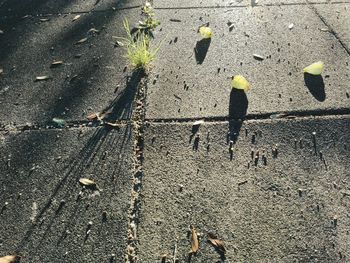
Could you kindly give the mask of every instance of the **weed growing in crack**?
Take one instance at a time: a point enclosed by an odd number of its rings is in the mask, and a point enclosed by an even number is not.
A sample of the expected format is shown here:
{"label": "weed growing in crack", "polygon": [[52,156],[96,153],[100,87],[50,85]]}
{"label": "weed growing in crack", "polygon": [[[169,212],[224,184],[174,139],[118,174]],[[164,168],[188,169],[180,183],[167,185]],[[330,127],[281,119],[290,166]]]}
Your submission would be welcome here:
{"label": "weed growing in crack", "polygon": [[126,32],[127,36],[126,38],[120,38],[125,46],[127,52],[125,56],[129,61],[132,66],[133,66],[135,70],[148,70],[151,62],[155,59],[156,54],[159,50],[159,46],[155,48],[150,48],[150,38],[149,34],[145,31],[137,30],[137,32],[133,35],[131,32],[128,20],[126,18],[123,22],[124,28]]}
{"label": "weed growing in crack", "polygon": [[135,28],[131,29],[128,20],[124,18],[123,24],[127,37],[117,37],[121,40],[122,44],[126,49],[126,54],[125,56],[129,61],[134,70],[141,70],[146,71],[150,69],[150,64],[155,58],[158,51],[160,47],[161,43],[155,47],[150,47],[150,41],[153,36],[152,31],[161,23],[155,17],[154,11],[150,3],[146,2],[142,9],[142,14],[146,17],[144,21],[139,21],[139,25]]}
{"label": "weed growing in crack", "polygon": [[152,30],[153,30],[158,26],[160,25],[160,21],[156,19],[155,13],[150,3],[148,2],[146,2],[142,9],[142,14],[146,17],[144,21],[139,21],[139,29],[144,30],[148,32],[148,34],[152,35]]}

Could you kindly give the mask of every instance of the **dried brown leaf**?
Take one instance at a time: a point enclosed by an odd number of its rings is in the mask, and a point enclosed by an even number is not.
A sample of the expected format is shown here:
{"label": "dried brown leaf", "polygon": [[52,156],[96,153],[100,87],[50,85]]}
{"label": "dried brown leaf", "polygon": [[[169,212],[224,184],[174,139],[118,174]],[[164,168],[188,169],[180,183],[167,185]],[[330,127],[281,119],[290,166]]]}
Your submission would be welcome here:
{"label": "dried brown leaf", "polygon": [[79,183],[85,186],[89,186],[91,187],[96,186],[96,182],[90,179],[86,178],[80,178],[79,181]]}
{"label": "dried brown leaf", "polygon": [[71,20],[74,21],[78,20],[81,16],[82,15],[77,15]]}
{"label": "dried brown leaf", "polygon": [[191,228],[191,249],[190,253],[196,253],[199,249],[199,242],[197,233],[194,227],[192,225]]}
{"label": "dried brown leaf", "polygon": [[215,234],[209,233],[208,236],[208,242],[210,242],[216,249],[222,253],[225,253],[226,251],[225,246],[224,248],[223,242],[214,235]]}
{"label": "dried brown leaf", "polygon": [[50,77],[48,76],[37,76],[36,79],[36,81],[42,81],[50,79]]}
{"label": "dried brown leaf", "polygon": [[81,44],[87,41],[88,38],[84,38],[82,39],[81,39],[74,44]]}
{"label": "dried brown leaf", "polygon": [[99,114],[97,113],[90,113],[87,117],[88,120],[91,121],[96,120],[94,119],[99,119]]}
{"label": "dried brown leaf", "polygon": [[13,255],[7,255],[9,256],[0,257],[0,263],[16,263],[20,261],[21,257]]}

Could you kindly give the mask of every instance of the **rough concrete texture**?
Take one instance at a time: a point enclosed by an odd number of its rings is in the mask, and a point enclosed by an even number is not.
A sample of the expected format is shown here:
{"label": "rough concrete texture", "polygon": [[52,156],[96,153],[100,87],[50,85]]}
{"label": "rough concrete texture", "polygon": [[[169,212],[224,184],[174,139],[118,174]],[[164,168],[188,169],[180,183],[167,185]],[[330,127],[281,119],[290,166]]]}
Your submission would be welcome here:
{"label": "rough concrete texture", "polygon": [[[137,81],[137,76],[127,77],[131,75],[130,70],[126,70],[127,60],[123,57],[126,51],[121,47],[113,47],[116,40],[113,36],[126,36],[122,23],[124,18],[128,18],[131,26],[139,20],[140,12],[138,8],[128,10],[120,10],[105,12],[97,12],[82,14],[78,20],[72,21],[76,15],[29,17],[22,19],[0,19],[0,27],[4,32],[0,37],[0,60],[3,73],[0,77],[0,122],[14,122],[18,124],[28,123],[46,123],[55,117],[71,120],[84,120],[88,113],[113,108],[117,119],[130,119],[133,98]],[[50,80],[42,81],[35,81],[37,76],[49,76]],[[62,65],[51,67],[52,61],[63,61]],[[84,43],[76,44],[79,40],[87,38]],[[99,33],[94,33],[91,29],[97,29]]]}
{"label": "rough concrete texture", "polygon": [[331,9],[326,5],[316,5],[314,6],[318,12],[321,17],[328,23],[332,30],[333,30],[346,46],[350,54],[350,34],[349,30],[350,26],[350,4],[340,4],[338,5],[333,5]]}
{"label": "rough concrete texture", "polygon": [[[235,8],[229,9],[217,8],[207,9],[157,10],[157,16],[163,22],[156,35],[155,44],[165,39],[160,49],[154,66],[148,91],[147,118],[182,118],[224,116],[229,115],[229,105],[237,101],[244,101],[243,112],[248,107],[248,114],[256,114],[287,111],[306,111],[331,110],[349,107],[350,60],[347,52],[332,33],[322,31],[327,27],[312,9],[304,5],[291,5],[287,6],[276,6],[248,8]],[[237,74],[242,74],[251,82],[252,90],[245,95],[231,94],[230,78]],[[302,70],[305,66],[320,60],[324,61],[326,66],[322,77],[311,78],[303,74]],[[210,43],[198,43],[200,37],[197,31],[199,27],[207,22],[215,33]],[[265,59],[261,61],[254,58],[253,53],[261,56]],[[323,5],[331,11],[335,5]],[[198,55],[193,52],[197,44]],[[289,29],[291,22],[295,26]]]}
{"label": "rough concrete texture", "polygon": [[[350,255],[349,216],[350,194],[349,190],[350,126],[350,117],[313,118],[273,121],[250,121],[244,123],[238,136],[239,127],[238,123],[206,123],[199,128],[200,138],[196,140],[197,135],[191,136],[192,125],[183,123],[148,124],[145,134],[143,197],[139,235],[140,244],[139,251],[141,262],[158,262],[161,254],[168,254],[168,262],[173,262],[171,257],[177,237],[177,257],[180,262],[185,262],[190,248],[190,239],[187,234],[189,225],[195,226],[200,236],[200,249],[190,262],[221,262],[219,254],[206,242],[207,232],[212,232],[222,239],[227,250],[225,262],[349,262]],[[230,160],[229,144],[227,140],[228,130],[235,139],[232,146],[234,159]],[[277,151],[272,152],[277,143]],[[312,133],[317,132],[314,139]],[[255,158],[259,150],[259,158]]]}
{"label": "rough concrete texture", "polygon": [[[0,145],[1,158],[0,167],[1,172],[0,181],[1,188],[0,195],[0,247],[1,255],[11,254],[16,252],[24,258],[21,262],[110,262],[111,255],[115,253],[115,262],[121,262],[124,256],[126,245],[127,223],[127,211],[129,207],[132,172],[132,147],[133,139],[130,126],[124,126],[119,129],[108,130],[102,127],[96,128],[78,128],[66,130],[42,130],[13,133],[3,136]],[[81,178],[88,178],[95,181],[99,190],[85,189],[77,182]]]}
{"label": "rough concrete texture", "polygon": [[267,6],[276,5],[274,6],[281,5],[306,5],[307,3],[312,4],[326,4],[345,3],[350,1],[350,0],[344,0],[340,1],[332,0],[307,0],[309,1],[303,0],[209,0],[211,1],[199,0],[190,1],[182,0],[175,1],[165,0],[156,0],[153,5],[157,8],[180,8],[203,7],[218,7],[224,6],[228,7],[247,6]]}
{"label": "rough concrete texture", "polygon": [[89,12],[95,10],[112,10],[112,8],[128,8],[138,6],[142,4],[142,0],[86,0],[82,1],[76,0],[45,0],[47,1],[39,0],[28,0],[24,1],[18,0],[2,0],[0,3],[0,17],[22,17],[26,15],[54,14],[76,12]]}

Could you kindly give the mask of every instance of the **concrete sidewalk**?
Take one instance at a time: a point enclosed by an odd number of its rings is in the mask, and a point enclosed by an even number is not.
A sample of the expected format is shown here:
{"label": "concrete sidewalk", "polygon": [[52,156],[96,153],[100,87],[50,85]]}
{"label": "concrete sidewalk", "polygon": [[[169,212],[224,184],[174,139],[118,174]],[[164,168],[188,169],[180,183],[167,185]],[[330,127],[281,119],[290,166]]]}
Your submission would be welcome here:
{"label": "concrete sidewalk", "polygon": [[[115,46],[114,36],[123,36],[122,20],[127,17],[131,25],[139,23],[142,1],[89,0],[85,1],[17,1],[0,0],[0,67],[3,71],[0,75],[0,223],[0,256],[17,253],[22,256],[21,262],[205,262],[348,262],[350,257],[349,219],[350,133],[350,1],[305,0],[236,0],[184,1],[154,0],[155,14],[162,24],[154,31],[153,46],[163,42],[147,78],[132,72],[124,56],[126,50]],[[318,60],[325,61],[325,71],[316,83],[305,78],[302,72],[304,67]],[[199,27],[207,22],[214,32],[213,38],[199,58],[193,50],[200,45]],[[243,74],[253,86],[248,93],[232,91],[229,79],[236,74]],[[87,113],[109,110],[114,127],[87,121]],[[189,225],[195,226],[199,235],[199,251],[189,259],[190,243]],[[207,233],[214,233],[223,241],[227,252],[221,256],[207,241]],[[97,182],[97,188],[82,187],[79,178],[88,178]],[[64,128],[55,126],[51,120],[56,117],[67,121]],[[63,65],[51,68],[51,62],[62,59]],[[34,81],[39,76],[49,76],[47,81]],[[194,122],[202,119],[206,122],[194,128]],[[263,57],[259,61],[254,54]]]}

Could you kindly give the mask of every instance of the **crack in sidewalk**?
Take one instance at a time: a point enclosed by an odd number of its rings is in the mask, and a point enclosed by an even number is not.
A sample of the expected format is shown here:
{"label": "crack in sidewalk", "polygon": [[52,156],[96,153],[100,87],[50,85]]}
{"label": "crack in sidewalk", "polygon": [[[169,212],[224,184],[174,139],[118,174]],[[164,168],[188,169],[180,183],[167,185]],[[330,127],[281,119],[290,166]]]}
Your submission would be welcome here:
{"label": "crack in sidewalk", "polygon": [[138,258],[137,254],[138,250],[138,238],[137,231],[139,222],[141,207],[141,198],[142,182],[144,174],[143,167],[143,158],[144,136],[145,112],[145,106],[147,82],[148,78],[143,71],[139,73],[142,74],[138,87],[135,100],[136,102],[132,117],[133,125],[133,131],[135,138],[133,148],[133,159],[134,171],[133,173],[130,206],[128,213],[128,229],[127,236],[128,242],[126,250],[125,261],[127,263],[134,263],[138,262]]}
{"label": "crack in sidewalk", "polygon": [[[341,38],[338,34],[334,29],[327,21],[318,11],[315,7],[314,4],[310,3],[309,4],[309,0],[306,0],[308,5],[320,19],[323,23],[329,30],[329,31],[336,39],[341,45],[343,48],[347,53],[350,57],[350,49],[347,45]],[[349,2],[348,4],[350,4]]]}

